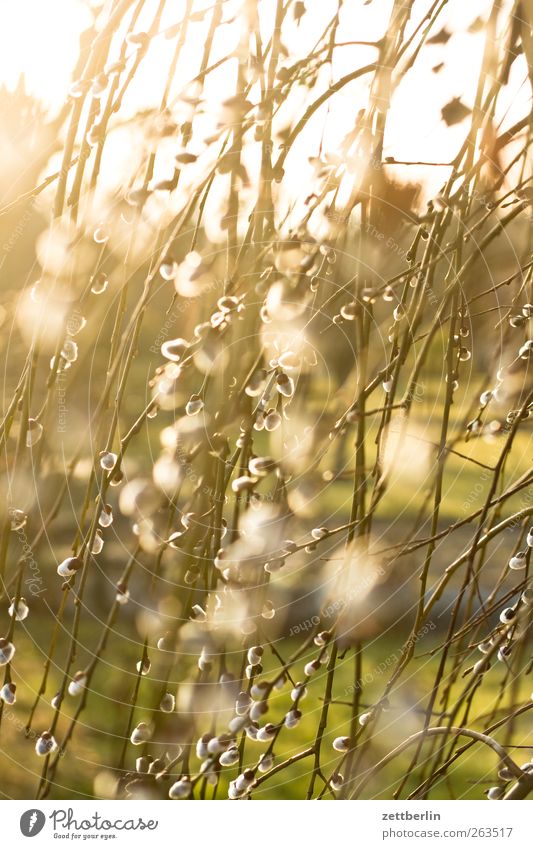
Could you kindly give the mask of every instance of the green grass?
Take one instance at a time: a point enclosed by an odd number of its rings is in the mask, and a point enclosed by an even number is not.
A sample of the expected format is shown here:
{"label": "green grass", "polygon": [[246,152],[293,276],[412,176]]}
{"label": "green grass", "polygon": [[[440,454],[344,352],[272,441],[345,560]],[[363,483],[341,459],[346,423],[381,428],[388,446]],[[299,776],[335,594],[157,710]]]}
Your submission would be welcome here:
{"label": "green grass", "polygon": [[[98,795],[98,788],[109,788],[117,775],[113,770],[118,761],[126,712],[120,709],[120,701],[127,701],[133,687],[136,653],[121,640],[120,665],[129,670],[128,683],[124,671],[107,666],[111,656],[117,658],[116,646],[106,657],[94,680],[94,688],[76,733],[76,745],[70,747],[57,772],[53,798],[82,798]],[[416,658],[392,694],[390,710],[382,714],[373,734],[371,752],[361,759],[360,774],[398,745],[409,735],[421,729],[423,721],[421,709],[426,702],[436,673],[438,658],[425,655]],[[25,682],[16,709],[5,707],[2,741],[5,763],[3,791],[6,797],[33,798],[43,761],[34,754],[34,738],[27,739],[21,726],[30,706],[30,694],[38,686],[41,671],[27,660],[26,647],[21,639],[17,667],[17,676]],[[476,743],[450,770],[450,782],[444,777],[432,787],[430,798],[480,798],[484,789],[495,782],[498,764],[494,752]],[[321,670],[310,682],[308,695],[301,704],[303,719],[295,730],[283,730],[275,746],[276,764],[309,747],[314,739],[322,706],[325,673]],[[361,695],[362,705],[378,699],[397,655],[397,643],[381,638],[364,651],[363,676],[366,684]],[[313,758],[307,758],[292,765],[258,790],[254,797],[288,799],[305,798]],[[497,664],[486,676],[473,701],[469,726],[482,730],[488,725],[485,718],[497,704],[504,667]],[[322,768],[327,777],[335,770],[341,757],[331,746],[334,737],[349,733],[350,707],[344,704],[332,704],[323,744]],[[363,786],[362,798],[390,798],[399,778],[408,767],[413,749],[408,751]],[[334,701],[350,702],[353,662],[351,654],[337,664],[333,694]],[[170,744],[166,747],[171,755],[191,719],[179,711],[166,720],[159,732]],[[155,651],[151,673],[142,682],[136,721],[147,717],[148,695],[161,668]],[[290,703],[289,694],[291,685],[288,681],[282,691],[275,691],[267,719],[273,723],[281,720]],[[46,696],[36,714],[35,729],[44,730],[51,713],[49,701],[59,682],[59,675],[53,670]],[[527,716],[516,723],[513,740],[533,746]],[[244,763],[252,765],[267,745],[246,740]],[[64,730],[69,716],[78,704],[75,698],[67,697],[60,730]],[[142,748],[129,745],[125,769],[131,769]],[[522,679],[517,685],[516,700],[528,699],[528,682]],[[218,715],[216,729],[221,731],[232,714],[227,708]],[[182,680],[194,680],[196,670],[179,663]],[[510,754],[520,762],[530,759],[528,751],[509,749]],[[285,658],[297,647],[294,640],[289,640],[279,649]],[[415,771],[407,783],[407,793],[419,784],[420,772]],[[460,680],[452,689],[450,700],[451,706],[465,682]],[[275,658],[265,658],[265,676],[276,667]],[[303,666],[314,654],[311,650],[296,666],[303,676]],[[234,767],[223,770],[223,779],[236,777]],[[222,779],[216,795],[224,799],[226,784]],[[190,766],[197,766],[198,762],[193,754]],[[81,643],[90,635],[85,629]],[[424,639],[424,654],[430,648]],[[205,730],[205,716],[200,727]]]}

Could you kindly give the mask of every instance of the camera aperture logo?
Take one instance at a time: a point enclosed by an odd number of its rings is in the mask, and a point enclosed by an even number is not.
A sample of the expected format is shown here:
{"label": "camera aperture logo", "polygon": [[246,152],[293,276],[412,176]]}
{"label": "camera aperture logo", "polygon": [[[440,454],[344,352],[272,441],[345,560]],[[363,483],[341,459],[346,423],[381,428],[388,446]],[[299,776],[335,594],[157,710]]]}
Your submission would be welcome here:
{"label": "camera aperture logo", "polygon": [[45,815],[41,810],[35,809],[30,809],[23,813],[20,819],[20,829],[23,835],[27,837],[33,837],[40,833],[44,826],[46,821]]}

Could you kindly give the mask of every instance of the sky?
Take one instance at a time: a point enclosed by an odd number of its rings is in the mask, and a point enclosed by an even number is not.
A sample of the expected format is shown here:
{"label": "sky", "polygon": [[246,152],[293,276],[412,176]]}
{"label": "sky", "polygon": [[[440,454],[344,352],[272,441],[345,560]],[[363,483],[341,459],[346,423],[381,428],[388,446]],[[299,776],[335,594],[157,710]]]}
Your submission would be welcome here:
{"label": "sky", "polygon": [[[492,4],[484,0],[449,0],[441,13],[435,32],[445,28],[453,34],[447,43],[426,46],[395,92],[387,122],[384,153],[400,160],[450,162],[464,137],[466,123],[447,128],[441,117],[441,109],[452,97],[460,97],[468,107],[473,103],[484,41],[481,33],[468,31],[475,20],[485,20]],[[95,8],[104,20],[108,5],[79,0],[19,0],[0,9],[0,82],[13,89],[22,73],[28,89],[53,113],[65,102],[78,52],[78,36],[91,22]],[[174,0],[166,5],[161,24],[161,34],[154,40],[120,112],[124,119],[140,110],[158,105],[175,43],[166,37],[168,29],[180,21],[186,0]],[[352,129],[355,114],[366,102],[368,78],[349,85],[327,103],[301,136],[300,145],[310,157],[321,149],[335,151],[344,135]],[[382,37],[392,6],[392,0],[375,0],[367,5],[363,0],[349,0],[342,5],[337,42],[373,40]],[[283,29],[285,45],[294,56],[305,56],[336,8],[335,0],[306,0],[307,12],[298,26],[291,20]],[[513,67],[508,99],[502,101],[498,118],[508,125],[522,116],[528,108],[530,92],[524,63],[520,59]],[[199,21],[191,26],[170,97],[177,96],[197,70],[208,19]],[[232,58],[206,79],[205,93],[205,133],[222,100],[235,84],[237,60]],[[226,0],[223,25],[213,47],[214,60],[237,48],[246,0]],[[331,73],[334,79],[377,57],[373,47],[346,46],[335,51],[332,69],[324,68],[318,81],[327,87]],[[424,181],[431,195],[446,177],[443,170],[413,167],[404,173],[411,179]],[[288,123],[305,108],[306,89],[300,90],[286,107],[286,119]],[[310,174],[309,166],[301,163],[308,158],[295,156],[292,165],[295,191]],[[264,36],[271,30],[274,0],[260,0]],[[410,30],[431,6],[430,0],[415,0]],[[109,145],[106,175],[120,174],[120,162]],[[137,29],[146,29],[157,0],[148,0]],[[210,8],[213,0],[195,0],[195,12]],[[444,62],[438,74],[432,69]]]}

